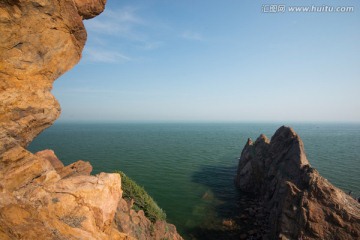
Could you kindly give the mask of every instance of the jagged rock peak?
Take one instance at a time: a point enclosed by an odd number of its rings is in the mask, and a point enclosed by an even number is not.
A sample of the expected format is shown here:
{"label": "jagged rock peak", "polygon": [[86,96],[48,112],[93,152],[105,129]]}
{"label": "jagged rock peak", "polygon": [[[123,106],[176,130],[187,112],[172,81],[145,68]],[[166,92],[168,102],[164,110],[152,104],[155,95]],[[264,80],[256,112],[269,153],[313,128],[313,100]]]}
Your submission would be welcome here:
{"label": "jagged rock peak", "polygon": [[293,128],[286,126],[282,125],[284,126],[282,126],[278,129],[277,130],[273,136],[271,140],[275,139],[276,138],[281,136],[285,138],[294,138],[299,137],[296,132],[295,132]]}
{"label": "jagged rock peak", "polygon": [[253,145],[253,142],[251,138],[248,138],[246,145],[246,146]]}
{"label": "jagged rock peak", "polygon": [[334,186],[325,179],[314,169],[310,165],[305,153],[303,142],[293,129],[289,127],[282,126],[275,133],[269,142],[262,134],[254,144],[246,143],[240,157],[235,183],[242,191],[251,193],[256,195],[263,207],[269,214],[267,218],[270,229],[268,239],[360,239],[360,204],[350,196]]}
{"label": "jagged rock peak", "polygon": [[270,143],[270,140],[263,134],[261,134],[257,139],[255,143],[256,144],[262,143],[266,143],[266,144]]}

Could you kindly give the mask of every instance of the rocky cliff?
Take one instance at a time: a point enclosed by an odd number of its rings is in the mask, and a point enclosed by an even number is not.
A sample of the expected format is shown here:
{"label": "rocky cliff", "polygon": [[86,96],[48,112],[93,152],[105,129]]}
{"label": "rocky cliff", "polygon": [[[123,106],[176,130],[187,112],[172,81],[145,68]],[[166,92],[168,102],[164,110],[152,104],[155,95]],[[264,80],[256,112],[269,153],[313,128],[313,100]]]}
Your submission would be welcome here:
{"label": "rocky cliff", "polygon": [[269,227],[265,239],[360,239],[360,204],[350,196],[334,186],[320,175],[315,169],[311,167],[305,153],[303,143],[299,136],[291,128],[283,126],[277,130],[271,140],[262,134],[254,143],[249,139],[241,154],[235,181],[240,190],[253,194],[257,199],[263,210]]}
{"label": "rocky cliff", "polygon": [[[2,0],[0,4],[0,239],[131,239],[138,236],[128,231],[119,228],[119,224],[115,224],[115,214],[119,220],[127,217],[119,209],[118,205],[123,206],[120,175],[101,173],[95,176],[89,175],[92,169],[90,164],[83,161],[79,161],[66,167],[59,161],[53,152],[47,151],[34,154],[26,150],[27,145],[42,131],[53,123],[60,114],[60,106],[50,91],[55,80],[75,65],[80,59],[87,35],[82,20],[94,17],[103,11],[106,0]],[[162,227],[169,225],[175,238],[181,239],[172,225],[162,223]],[[155,227],[155,239],[159,239],[165,235]],[[135,218],[142,213],[130,212]],[[129,223],[134,223],[130,215]]]}

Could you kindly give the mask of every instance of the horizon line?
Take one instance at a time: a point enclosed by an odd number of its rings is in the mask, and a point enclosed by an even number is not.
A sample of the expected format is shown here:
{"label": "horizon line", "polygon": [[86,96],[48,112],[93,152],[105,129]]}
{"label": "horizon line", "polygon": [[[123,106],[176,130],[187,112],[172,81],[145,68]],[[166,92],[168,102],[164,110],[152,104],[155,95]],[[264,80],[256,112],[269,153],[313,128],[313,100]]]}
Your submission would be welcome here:
{"label": "horizon line", "polygon": [[61,123],[97,123],[102,124],[106,123],[117,124],[168,124],[166,123],[175,124],[207,124],[211,123],[216,124],[237,124],[235,123],[242,124],[280,124],[284,125],[291,124],[360,124],[360,121],[345,121],[343,120],[339,121],[333,120],[335,121],[313,120],[305,120],[301,121],[295,120],[271,120],[267,121],[263,120],[57,120],[52,124]]}

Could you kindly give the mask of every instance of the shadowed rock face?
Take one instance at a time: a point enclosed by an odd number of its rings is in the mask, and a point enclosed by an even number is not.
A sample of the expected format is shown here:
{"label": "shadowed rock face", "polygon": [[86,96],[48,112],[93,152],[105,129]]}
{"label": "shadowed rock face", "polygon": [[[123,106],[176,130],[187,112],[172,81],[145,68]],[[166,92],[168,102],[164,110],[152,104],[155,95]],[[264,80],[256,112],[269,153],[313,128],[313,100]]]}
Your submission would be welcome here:
{"label": "shadowed rock face", "polygon": [[65,167],[52,151],[48,150],[34,155],[26,150],[27,145],[42,131],[51,125],[60,115],[60,106],[50,91],[55,80],[75,65],[80,59],[87,35],[82,20],[94,17],[103,11],[107,0],[2,0],[0,4],[0,239],[133,239],[129,235],[119,232],[114,222],[114,217],[122,193],[120,175],[101,173],[95,176],[89,176],[92,169],[91,164],[80,161]]}
{"label": "shadowed rock face", "polygon": [[264,208],[269,212],[270,239],[344,239],[358,239],[360,235],[360,204],[342,191],[334,186],[321,176],[315,169],[311,168],[306,156],[302,140],[291,128],[284,126],[278,129],[270,141],[262,134],[254,143],[249,139],[241,153],[235,183],[243,191],[256,194],[260,198]]}

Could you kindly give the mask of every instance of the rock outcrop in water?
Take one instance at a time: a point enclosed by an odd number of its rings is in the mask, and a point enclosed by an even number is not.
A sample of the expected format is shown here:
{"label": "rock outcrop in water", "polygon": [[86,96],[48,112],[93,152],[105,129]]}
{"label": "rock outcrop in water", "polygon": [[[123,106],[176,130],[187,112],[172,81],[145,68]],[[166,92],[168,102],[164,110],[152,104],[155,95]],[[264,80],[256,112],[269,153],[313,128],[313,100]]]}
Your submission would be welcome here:
{"label": "rock outcrop in water", "polygon": [[303,143],[299,136],[291,128],[283,126],[277,130],[271,140],[262,135],[254,142],[249,139],[241,154],[235,181],[240,190],[255,194],[267,214],[269,230],[267,239],[360,239],[360,204],[350,196],[334,186],[320,175],[315,169],[311,167],[305,153]]}
{"label": "rock outcrop in water", "polygon": [[[51,150],[34,154],[26,150],[27,145],[42,131],[51,125],[60,115],[60,106],[50,91],[55,80],[75,65],[80,59],[87,35],[82,20],[94,17],[103,11],[106,0],[5,0],[0,2],[0,197],[0,239],[133,239],[132,234],[119,231],[114,219],[122,194],[119,174],[101,173],[95,176],[89,175],[92,169],[89,163],[80,161],[64,167]],[[170,225],[174,234],[179,237],[173,227]]]}

